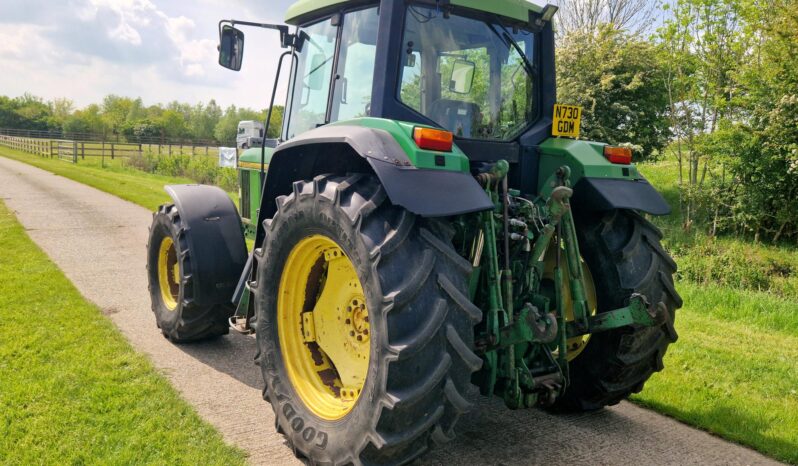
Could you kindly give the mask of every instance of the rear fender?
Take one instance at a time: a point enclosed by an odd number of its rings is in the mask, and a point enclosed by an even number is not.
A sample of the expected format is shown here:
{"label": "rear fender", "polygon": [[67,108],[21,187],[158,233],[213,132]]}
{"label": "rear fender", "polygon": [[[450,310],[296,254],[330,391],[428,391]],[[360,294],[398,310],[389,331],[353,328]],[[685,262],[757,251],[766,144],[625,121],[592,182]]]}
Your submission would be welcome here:
{"label": "rear fender", "polygon": [[570,182],[574,189],[572,204],[580,211],[602,211],[620,209],[630,209],[657,215],[668,215],[671,210],[669,204],[639,172],[634,164],[624,165],[610,163],[602,154],[606,144],[579,140],[551,138],[540,144],[540,163],[538,187],[541,195],[547,197],[558,183],[557,172],[560,167],[567,166],[570,170]]}
{"label": "rear fender", "polygon": [[256,244],[262,239],[262,222],[276,214],[276,197],[291,194],[294,181],[311,179],[320,174],[372,173],[379,178],[391,202],[405,208],[415,214],[426,217],[442,217],[492,209],[493,205],[485,192],[467,171],[424,168],[415,167],[395,135],[383,129],[361,126],[357,120],[349,124],[339,124],[326,126],[309,131],[279,146],[272,157],[261,199]]}
{"label": "rear fender", "polygon": [[217,187],[201,185],[171,185],[164,188],[175,203],[184,227],[184,231],[191,254],[190,270],[182,273],[192,275],[194,287],[193,293],[194,299],[199,305],[207,305],[229,303],[247,259],[247,251],[242,230],[240,217],[233,202],[225,192]]}

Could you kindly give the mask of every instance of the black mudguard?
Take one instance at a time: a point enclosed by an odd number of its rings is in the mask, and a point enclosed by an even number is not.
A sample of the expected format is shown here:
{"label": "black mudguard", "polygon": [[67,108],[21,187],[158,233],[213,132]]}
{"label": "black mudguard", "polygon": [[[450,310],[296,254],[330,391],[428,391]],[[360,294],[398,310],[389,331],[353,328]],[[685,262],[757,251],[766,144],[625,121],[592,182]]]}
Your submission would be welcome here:
{"label": "black mudguard", "polygon": [[185,228],[184,232],[191,255],[191,270],[183,273],[191,273],[194,278],[194,300],[201,305],[229,303],[247,260],[247,251],[242,230],[240,217],[234,204],[226,192],[216,187],[201,185],[171,185],[164,188],[174,201]]}
{"label": "black mudguard", "polygon": [[660,193],[645,179],[633,180],[602,178],[583,178],[575,184],[572,202],[576,208],[588,211],[603,211],[619,209],[635,210],[655,215],[668,215],[671,211],[670,206]]}

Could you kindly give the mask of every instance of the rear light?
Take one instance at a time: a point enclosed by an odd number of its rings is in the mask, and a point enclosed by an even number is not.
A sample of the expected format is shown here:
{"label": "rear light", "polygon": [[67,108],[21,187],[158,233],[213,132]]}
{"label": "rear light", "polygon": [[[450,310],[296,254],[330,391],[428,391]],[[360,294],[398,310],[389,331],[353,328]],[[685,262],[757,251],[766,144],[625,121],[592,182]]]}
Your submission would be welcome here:
{"label": "rear light", "polygon": [[415,127],[413,133],[415,142],[419,148],[428,150],[446,152],[451,152],[453,147],[453,133],[447,131],[429,128]]}
{"label": "rear light", "polygon": [[614,164],[622,164],[627,165],[631,163],[632,159],[632,153],[631,149],[622,147],[618,147],[604,146],[604,155],[607,160]]}

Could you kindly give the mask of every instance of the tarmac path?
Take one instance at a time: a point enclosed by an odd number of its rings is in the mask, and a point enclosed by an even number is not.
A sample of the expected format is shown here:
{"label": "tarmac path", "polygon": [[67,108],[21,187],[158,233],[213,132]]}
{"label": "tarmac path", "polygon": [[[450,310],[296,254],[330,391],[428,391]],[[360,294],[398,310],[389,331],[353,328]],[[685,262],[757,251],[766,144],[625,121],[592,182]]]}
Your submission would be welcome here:
{"label": "tarmac path", "polygon": [[[162,337],[151,314],[145,269],[145,247],[152,214],[145,209],[111,195],[31,166],[0,157],[0,197],[16,215],[31,237],[64,272],[86,298],[98,306],[109,317],[137,350],[147,355],[198,413],[221,432],[226,441],[246,451],[252,464],[299,464],[280,434],[275,433],[272,409],[261,398],[263,383],[259,370],[253,363],[255,339],[232,334],[212,342],[175,346]],[[486,399],[472,394],[477,409],[459,424],[457,440],[424,456],[419,464],[441,465],[468,464],[518,465],[525,464],[614,465],[673,464],[730,465],[779,464],[755,452],[626,402],[598,412],[579,415],[554,416],[535,410],[508,411],[499,399]]]}

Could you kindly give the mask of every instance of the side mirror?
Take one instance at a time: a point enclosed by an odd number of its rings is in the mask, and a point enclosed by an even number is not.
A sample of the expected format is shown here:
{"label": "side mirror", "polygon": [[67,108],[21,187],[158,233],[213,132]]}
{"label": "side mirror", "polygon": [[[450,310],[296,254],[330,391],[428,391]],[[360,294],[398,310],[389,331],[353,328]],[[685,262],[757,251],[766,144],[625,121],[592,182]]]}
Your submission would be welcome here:
{"label": "side mirror", "polygon": [[324,56],[326,55],[320,53],[318,54],[314,54],[311,58],[310,67],[310,71],[308,74],[308,78],[307,87],[310,89],[315,91],[324,89],[324,74],[323,69],[329,60]]}
{"label": "side mirror", "polygon": [[223,25],[220,36],[220,44],[218,48],[219,52],[219,64],[224,67],[235,71],[239,71],[242,65],[244,46],[244,33],[230,25]]}
{"label": "side mirror", "polygon": [[474,62],[459,59],[454,62],[450,79],[449,90],[452,92],[460,94],[467,94],[471,92],[475,73],[476,66]]}

